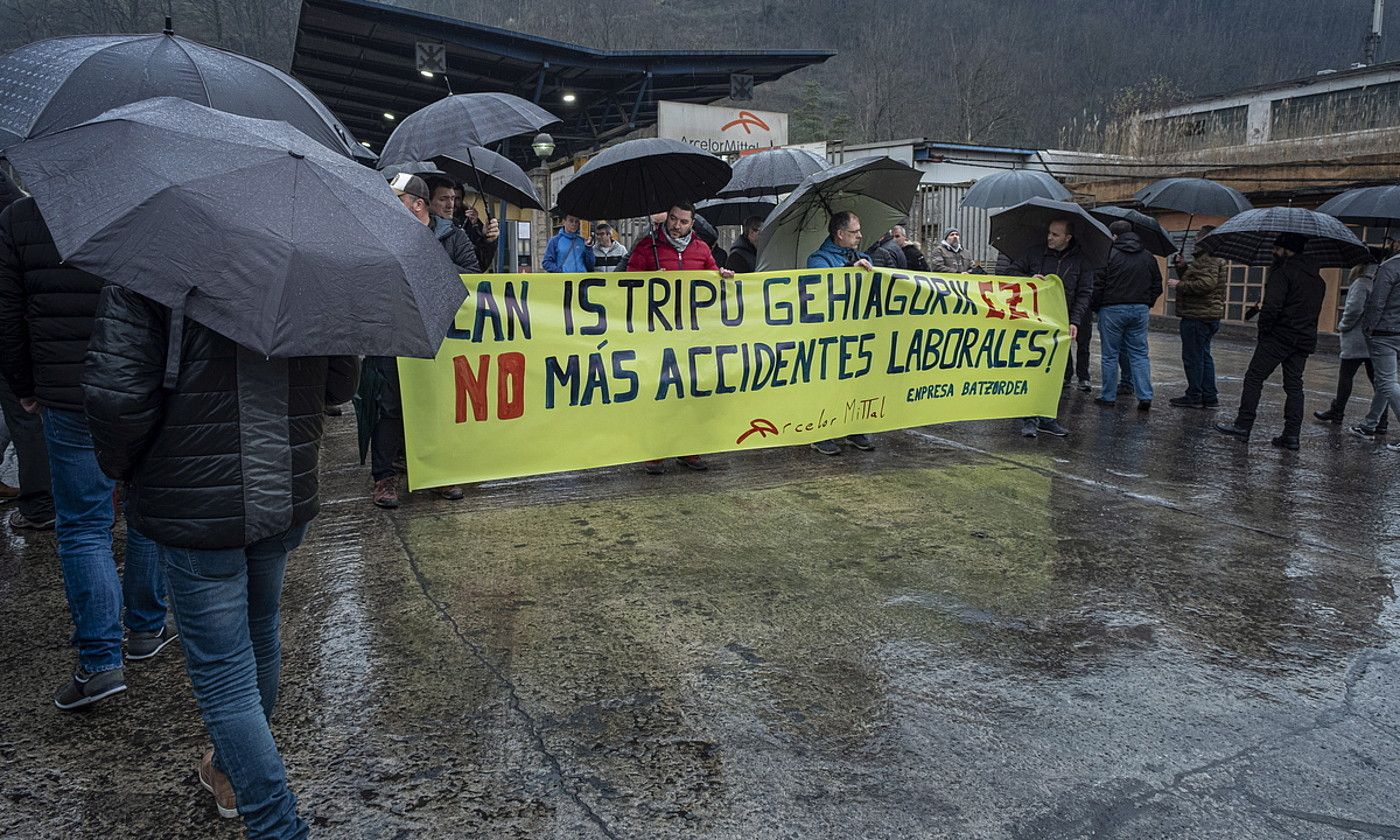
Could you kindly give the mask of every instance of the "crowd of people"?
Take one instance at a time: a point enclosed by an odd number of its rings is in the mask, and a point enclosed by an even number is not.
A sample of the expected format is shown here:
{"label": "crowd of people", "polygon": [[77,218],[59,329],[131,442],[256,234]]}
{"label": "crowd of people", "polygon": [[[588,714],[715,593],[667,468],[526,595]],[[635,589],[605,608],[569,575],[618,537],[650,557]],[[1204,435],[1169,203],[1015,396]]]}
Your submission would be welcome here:
{"label": "crowd of people", "polygon": [[[65,712],[85,708],[126,690],[125,666],[155,657],[177,639],[214,748],[203,756],[197,772],[224,816],[240,815],[255,836],[299,837],[306,833],[269,727],[278,691],[280,589],[288,554],[299,545],[318,510],[318,459],[324,419],[358,393],[368,436],[373,505],[398,508],[406,470],[402,405],[396,360],[390,357],[266,359],[140,295],[64,263],[35,201],[0,181],[0,407],[19,462],[19,488],[0,487],[17,504],[7,523],[19,532],[55,530],[76,655],[75,671],[53,692],[54,705]],[[1203,410],[1220,406],[1211,342],[1224,316],[1226,265],[1204,245],[1167,280],[1128,222],[1114,222],[1107,266],[1093,268],[1077,242],[1074,218],[1050,221],[1043,245],[1005,258],[1004,274],[1062,278],[1076,353],[1063,382],[1090,390],[1089,337],[1096,324],[1100,340],[1099,405],[1112,406],[1124,390],[1147,412],[1155,399],[1148,353],[1148,312],[1168,285],[1176,290],[1186,388],[1170,405]],[[580,218],[565,215],[542,256],[546,272],[711,271],[727,277],[754,270],[763,217],[747,218],[727,252],[692,205],[680,200],[652,217],[649,230],[627,249],[608,223],[597,223],[585,239]],[[1302,372],[1315,348],[1324,284],[1298,235],[1283,234],[1258,312],[1259,335],[1236,418],[1215,428],[1243,440],[1253,433],[1263,382],[1281,366],[1287,401],[1277,446],[1297,450],[1303,415]],[[1400,414],[1400,259],[1377,252],[1377,262],[1354,272],[1341,325],[1342,361],[1336,399],[1316,420],[1342,424],[1356,373],[1364,366],[1376,392],[1368,415],[1351,429],[1365,439],[1386,434],[1388,413]],[[408,214],[429,229],[461,273],[487,272],[494,262],[500,225],[477,211],[460,186],[445,178],[400,174],[387,183]],[[927,254],[899,225],[882,234],[868,253],[859,216],[839,209],[829,216],[826,239],[806,258],[806,267],[977,272],[954,228]],[[875,448],[869,435],[812,443],[824,456]],[[1054,416],[1019,420],[1024,436],[1070,434]],[[124,522],[123,572],[118,575],[112,530]],[[705,458],[696,453],[678,459],[689,469],[705,470]],[[462,499],[461,486],[432,489],[442,499]],[[658,459],[644,463],[648,473],[665,471]]]}

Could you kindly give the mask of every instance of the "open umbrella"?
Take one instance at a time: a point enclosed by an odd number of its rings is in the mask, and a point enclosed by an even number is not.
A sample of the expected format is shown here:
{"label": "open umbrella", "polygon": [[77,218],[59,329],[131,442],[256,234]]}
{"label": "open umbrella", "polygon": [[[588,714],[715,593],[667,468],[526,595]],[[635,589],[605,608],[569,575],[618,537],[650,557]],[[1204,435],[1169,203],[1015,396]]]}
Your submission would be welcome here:
{"label": "open umbrella", "polygon": [[173,96],[226,112],[257,118],[283,120],[326,147],[347,156],[372,156],[314,94],[282,71],[253,59],[174,35],[168,30],[160,34],[126,34],[59,37],[31,43],[0,57],[0,149],[82,123],[114,108],[155,97]]}
{"label": "open umbrella", "polygon": [[473,147],[452,153],[434,156],[430,162],[451,177],[464,183],[475,183],[480,192],[522,208],[537,210],[545,209],[528,175],[516,164],[507,158],[493,151],[480,147]]}
{"label": "open umbrella", "polygon": [[1106,225],[1118,220],[1128,221],[1133,227],[1133,231],[1138,235],[1147,251],[1155,255],[1165,257],[1175,253],[1179,250],[1167,233],[1155,219],[1135,210],[1112,206],[1105,206],[1092,209],[1088,212]]}
{"label": "open umbrella", "polygon": [[1068,218],[1074,222],[1074,241],[1084,255],[1084,260],[1089,267],[1098,268],[1106,265],[1112,243],[1112,236],[1106,227],[1076,203],[1033,198],[991,215],[990,244],[1002,253],[1015,257],[1037,247],[1045,246],[1047,228],[1052,221]]}
{"label": "open umbrella", "polygon": [[561,120],[536,104],[507,93],[488,92],[451,95],[430,104],[403,118],[387,140],[380,154],[380,166],[427,160],[441,154],[451,154],[470,146],[483,146],[522,134],[532,134]]}
{"label": "open umbrella", "polygon": [[720,198],[759,197],[789,192],[810,175],[831,167],[825,158],[805,149],[777,148],[742,156],[734,163],[731,180],[719,193]]}
{"label": "open umbrella", "polygon": [[1340,221],[1332,216],[1298,207],[1270,207],[1244,211],[1223,223],[1199,241],[1200,245],[1209,247],[1210,254],[1236,263],[1264,266],[1273,263],[1272,249],[1279,234],[1292,232],[1309,238],[1302,255],[1321,267],[1345,267],[1369,262],[1371,257],[1367,247]]}
{"label": "open umbrella", "polygon": [[329,150],[287,124],[232,115],[165,96],[118,108],[86,123],[9,149],[10,160],[38,202],[61,256],[71,264],[161,303],[242,345],[267,356],[375,355],[433,357],[466,293],[457,270],[428,228],[408,214],[377,172]]}
{"label": "open umbrella", "polygon": [[1047,172],[1033,169],[1013,169],[979,179],[968,191],[961,202],[961,207],[982,208],[1000,208],[1011,207],[1031,198],[1044,198],[1057,201],[1068,201],[1073,195]]}
{"label": "open umbrella", "polygon": [[699,202],[696,206],[697,213],[714,225],[739,225],[752,216],[766,217],[778,204],[777,198],[772,196],[771,200],[763,200],[756,198],[716,199]]}
{"label": "open umbrella", "polygon": [[1187,213],[1189,217],[1183,240],[1189,236],[1195,215],[1220,216],[1229,217],[1252,208],[1252,204],[1238,191],[1223,184],[1203,178],[1168,178],[1154,182],[1135,193],[1134,198],[1146,207]]}
{"label": "open umbrella", "polygon": [[714,155],[682,141],[658,138],[646,138],[624,142],[606,149],[587,162],[559,192],[556,207],[561,213],[586,218],[631,218],[665,210],[678,201],[693,202],[712,197],[731,179],[731,166]]}
{"label": "open umbrella", "polygon": [[812,174],[767,216],[758,244],[757,271],[765,271],[801,267],[826,238],[828,222],[833,213],[852,211],[861,221],[866,244],[876,241],[889,229],[907,217],[922,176],[919,170],[887,157],[873,156],[858,159]]}
{"label": "open umbrella", "polygon": [[1400,225],[1400,185],[1386,185],[1348,190],[1332,198],[1317,208],[1317,212],[1328,214],[1348,223],[1387,229]]}

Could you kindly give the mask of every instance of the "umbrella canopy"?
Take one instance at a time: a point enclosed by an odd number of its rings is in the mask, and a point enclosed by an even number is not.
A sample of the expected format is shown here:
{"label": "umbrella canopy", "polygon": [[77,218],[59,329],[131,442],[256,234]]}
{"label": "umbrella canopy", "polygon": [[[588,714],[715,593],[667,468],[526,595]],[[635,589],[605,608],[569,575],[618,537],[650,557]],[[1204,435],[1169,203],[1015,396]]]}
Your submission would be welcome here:
{"label": "umbrella canopy", "polygon": [[1302,254],[1321,267],[1345,267],[1372,261],[1368,249],[1342,222],[1332,216],[1298,207],[1272,207],[1247,210],[1226,221],[1197,243],[1202,247],[1208,247],[1211,255],[1247,265],[1270,265],[1273,261],[1272,249],[1279,234],[1292,233],[1308,237],[1308,242]]}
{"label": "umbrella canopy", "polygon": [[1107,263],[1113,238],[1107,228],[1076,203],[1034,198],[991,215],[991,233],[990,244],[1002,253],[1016,258],[1030,250],[1045,245],[1048,226],[1053,221],[1070,218],[1074,223],[1074,241],[1084,255],[1085,263],[1092,268],[1104,267]]}
{"label": "umbrella canopy", "polygon": [[1400,185],[1387,185],[1349,190],[1334,197],[1317,208],[1318,212],[1330,215],[1348,223],[1381,228],[1400,227]]}
{"label": "umbrella canopy", "polygon": [[887,157],[871,156],[848,162],[811,175],[768,215],[757,245],[758,253],[756,270],[763,271],[801,267],[827,237],[828,221],[835,212],[852,211],[861,221],[865,245],[876,241],[889,229],[907,217],[922,176],[918,170]]}
{"label": "umbrella canopy", "polygon": [[701,202],[696,205],[697,213],[714,225],[741,225],[748,218],[752,216],[766,217],[779,204],[775,196],[769,200],[755,198],[723,199],[714,199]]}
{"label": "umbrella canopy", "polygon": [[810,175],[831,167],[825,158],[808,150],[789,148],[777,148],[742,156],[734,163],[731,180],[719,193],[720,198],[759,197],[789,192]]}
{"label": "umbrella canopy", "polygon": [[438,155],[432,158],[430,162],[447,175],[465,184],[474,184],[487,195],[503,200],[517,207],[544,211],[544,206],[531,180],[519,166],[504,156],[483,147],[468,147],[453,153]]}
{"label": "umbrella canopy", "polygon": [[1068,201],[1073,195],[1047,172],[1041,170],[1023,169],[1014,169],[979,179],[968,191],[961,202],[961,206],[976,208],[1001,208],[1010,207],[1032,198],[1044,198],[1057,201]]}
{"label": "umbrella canopy", "polygon": [[254,351],[276,357],[338,355],[433,356],[465,296],[464,284],[435,236],[404,209],[377,172],[329,150],[287,124],[236,116],[173,98],[159,98],[118,108],[86,123],[12,148],[10,159],[39,205],[62,257],[71,264],[159,302]]}
{"label": "umbrella canopy", "polygon": [[1241,193],[1225,185],[1203,178],[1169,178],[1157,181],[1138,191],[1133,198],[1147,207],[1174,210],[1192,215],[1223,216],[1228,217],[1252,208],[1251,204]]}
{"label": "umbrella canopy", "polygon": [[731,179],[731,166],[714,155],[682,141],[658,138],[647,138],[624,142],[606,149],[587,162],[559,192],[556,207],[561,213],[586,218],[621,218],[638,217],[665,210],[677,202],[693,202],[712,197]]}
{"label": "umbrella canopy", "polygon": [[280,70],[245,56],[215,48],[168,33],[60,37],[34,42],[0,57],[0,149],[83,123],[114,108],[155,97],[172,96],[242,116],[285,121],[326,147],[347,156],[366,157],[374,154],[358,144],[345,126],[307,88]]}
{"label": "umbrella canopy", "polygon": [[380,156],[380,167],[431,159],[438,155],[455,153],[469,146],[483,146],[514,136],[534,133],[561,120],[535,104],[511,94],[493,92],[451,95],[422,108],[403,119],[387,140]]}
{"label": "umbrella canopy", "polygon": [[1109,206],[1090,209],[1090,214],[1100,220],[1106,225],[1118,220],[1125,220],[1132,224],[1134,232],[1138,235],[1147,251],[1155,255],[1165,257],[1175,253],[1179,250],[1157,220],[1133,209]]}

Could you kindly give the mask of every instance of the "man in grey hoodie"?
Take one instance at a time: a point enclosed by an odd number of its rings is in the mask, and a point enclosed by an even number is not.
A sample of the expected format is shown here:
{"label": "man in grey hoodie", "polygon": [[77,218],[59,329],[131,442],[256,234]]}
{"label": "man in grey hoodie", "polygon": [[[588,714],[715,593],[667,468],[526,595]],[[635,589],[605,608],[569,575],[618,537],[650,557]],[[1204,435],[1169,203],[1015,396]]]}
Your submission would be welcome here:
{"label": "man in grey hoodie", "polygon": [[[1397,364],[1400,359],[1400,255],[1387,259],[1377,270],[1362,322],[1371,356],[1376,394],[1369,413],[1363,422],[1351,430],[1360,436],[1374,440],[1377,427],[1388,410],[1400,419],[1400,382],[1397,378]],[[1389,444],[1387,448],[1393,451],[1400,451],[1400,442]]]}

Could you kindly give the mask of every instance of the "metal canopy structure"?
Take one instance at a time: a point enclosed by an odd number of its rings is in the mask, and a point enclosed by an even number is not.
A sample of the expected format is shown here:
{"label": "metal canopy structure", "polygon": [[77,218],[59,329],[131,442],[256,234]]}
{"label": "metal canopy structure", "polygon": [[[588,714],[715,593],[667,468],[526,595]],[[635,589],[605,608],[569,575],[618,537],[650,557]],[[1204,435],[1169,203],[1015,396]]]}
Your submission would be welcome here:
{"label": "metal canopy structure", "polygon": [[[836,53],[823,50],[685,51],[612,51],[595,49],[364,0],[302,0],[291,73],[311,89],[360,138],[378,152],[398,119],[451,92],[504,91],[534,101],[564,120],[551,130],[559,157],[586,150],[656,122],[659,100],[706,104],[729,97],[732,74],[752,76],[754,84],[773,81],[799,69],[826,61]],[[446,73],[427,77],[417,69],[418,43],[440,43],[446,47]],[[518,162],[528,165],[528,138],[505,151]]]}

